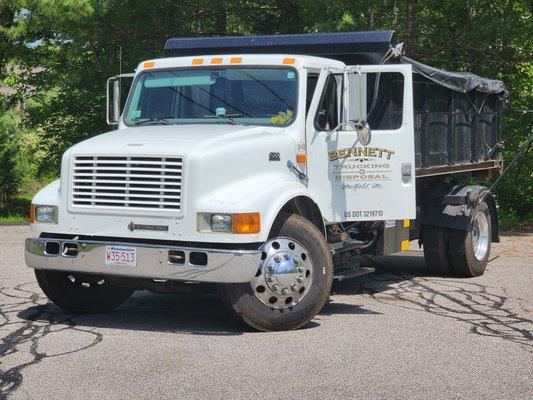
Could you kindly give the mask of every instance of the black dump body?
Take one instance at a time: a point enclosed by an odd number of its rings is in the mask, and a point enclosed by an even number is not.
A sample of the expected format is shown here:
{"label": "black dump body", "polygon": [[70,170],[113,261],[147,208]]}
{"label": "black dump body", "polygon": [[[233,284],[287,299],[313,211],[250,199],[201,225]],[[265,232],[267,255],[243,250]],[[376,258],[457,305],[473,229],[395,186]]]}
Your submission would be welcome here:
{"label": "black dump body", "polygon": [[[416,159],[417,177],[499,168],[501,155],[497,150],[501,134],[501,99],[507,100],[507,93],[502,81],[486,79],[470,73],[450,72],[433,68],[404,56],[400,48],[395,46],[395,31],[373,31],[314,34],[220,37],[174,38],[167,40],[164,53],[168,56],[188,56],[218,54],[295,54],[319,56],[343,61],[349,65],[364,65],[386,63],[409,63],[413,66]],[[371,126],[389,125],[401,116],[401,84],[394,76],[388,75],[379,78],[377,102],[374,107]],[[373,102],[375,86],[368,83],[368,103]]]}
{"label": "black dump body", "polygon": [[[444,86],[441,82],[436,82],[418,71],[413,63],[414,72],[413,81],[415,135],[415,159],[418,176],[440,175],[455,172],[491,169],[500,167],[500,154],[497,149],[501,134],[501,97],[505,95],[505,89],[497,93],[478,90],[461,91]],[[402,115],[402,98],[403,84],[401,79],[399,75],[382,75],[380,79],[378,101],[373,112],[369,117],[370,126],[386,129],[390,126],[400,126]],[[368,85],[367,104],[371,104],[374,88],[373,81]],[[406,60],[401,61],[412,63]]]}

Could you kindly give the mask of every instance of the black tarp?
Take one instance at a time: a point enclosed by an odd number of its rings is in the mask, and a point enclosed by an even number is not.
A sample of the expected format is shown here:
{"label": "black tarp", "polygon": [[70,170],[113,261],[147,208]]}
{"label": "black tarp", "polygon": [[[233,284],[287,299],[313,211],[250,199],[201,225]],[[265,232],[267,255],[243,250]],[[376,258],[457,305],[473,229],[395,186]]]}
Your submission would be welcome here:
{"label": "black tarp", "polygon": [[485,93],[491,93],[503,95],[507,96],[507,91],[503,82],[498,80],[484,78],[474,74],[466,72],[452,72],[439,69],[429,66],[412,59],[405,56],[400,56],[401,63],[411,64],[414,72],[419,74],[436,83],[449,89],[465,93],[469,92],[473,90]]}

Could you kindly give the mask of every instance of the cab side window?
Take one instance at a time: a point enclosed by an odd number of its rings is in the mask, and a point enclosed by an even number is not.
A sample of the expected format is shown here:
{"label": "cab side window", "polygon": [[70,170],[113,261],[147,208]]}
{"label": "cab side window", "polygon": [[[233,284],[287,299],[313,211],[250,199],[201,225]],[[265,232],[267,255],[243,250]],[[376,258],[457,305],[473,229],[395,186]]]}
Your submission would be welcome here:
{"label": "cab side window", "polygon": [[323,94],[317,111],[317,115],[315,121],[315,126],[318,131],[329,131],[333,129],[338,125],[340,118],[340,89],[342,82],[342,76],[329,75],[326,81]]}
{"label": "cab side window", "polygon": [[315,92],[315,91],[319,76],[316,74],[308,74],[307,79],[307,83],[306,104],[306,115],[308,114],[312,99]]}

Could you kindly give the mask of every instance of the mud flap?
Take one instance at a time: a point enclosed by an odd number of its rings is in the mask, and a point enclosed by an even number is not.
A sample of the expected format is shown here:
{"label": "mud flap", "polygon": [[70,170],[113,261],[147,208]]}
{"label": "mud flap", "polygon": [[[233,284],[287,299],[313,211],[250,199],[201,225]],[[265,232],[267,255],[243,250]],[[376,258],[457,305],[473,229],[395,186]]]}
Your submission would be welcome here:
{"label": "mud flap", "polygon": [[[467,231],[470,225],[471,214],[475,207],[479,198],[488,190],[485,186],[455,186],[447,193],[440,193],[439,197],[441,201],[435,201],[423,202],[419,210],[418,220],[420,225],[430,225]],[[484,200],[488,205],[491,217],[492,229],[492,242],[500,242],[497,203],[495,198],[490,192],[484,196]]]}

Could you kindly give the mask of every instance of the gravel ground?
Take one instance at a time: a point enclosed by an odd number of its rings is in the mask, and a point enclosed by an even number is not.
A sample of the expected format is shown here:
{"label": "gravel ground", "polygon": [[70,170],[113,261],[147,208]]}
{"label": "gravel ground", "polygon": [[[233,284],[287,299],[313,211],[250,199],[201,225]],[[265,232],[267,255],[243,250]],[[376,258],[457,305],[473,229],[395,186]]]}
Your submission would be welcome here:
{"label": "gravel ground", "polygon": [[293,332],[261,333],[248,331],[232,320],[216,296],[179,296],[138,292],[122,307],[111,314],[91,316],[67,314],[49,303],[36,284],[32,270],[24,266],[23,242],[29,231],[27,226],[0,227],[0,398],[19,399],[139,399],[165,398],[184,399],[292,398],[315,399],[455,399],[472,398],[495,399],[533,399],[533,291],[533,234],[522,233],[503,237],[501,244],[493,244],[492,260],[484,276],[473,279],[452,279],[430,276],[425,269],[422,253],[413,242],[412,251],[376,260],[378,273],[337,285],[329,304],[306,328]]}

